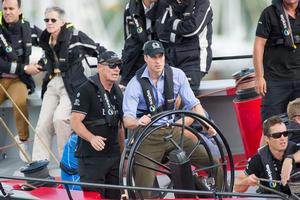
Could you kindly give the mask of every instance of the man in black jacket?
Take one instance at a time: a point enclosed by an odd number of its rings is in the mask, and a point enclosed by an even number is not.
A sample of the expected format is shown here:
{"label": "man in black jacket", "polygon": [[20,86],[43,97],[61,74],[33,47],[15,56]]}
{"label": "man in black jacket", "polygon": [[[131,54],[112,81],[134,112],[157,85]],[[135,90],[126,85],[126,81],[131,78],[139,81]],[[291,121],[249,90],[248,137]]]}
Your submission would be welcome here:
{"label": "man in black jacket", "polygon": [[123,62],[121,68],[121,78],[120,85],[126,86],[130,79],[135,75],[136,71],[140,68],[145,64],[144,60],[142,47],[146,41],[156,39],[156,34],[154,29],[155,13],[155,2],[158,0],[130,0],[126,5],[124,16],[124,37],[125,41],[124,48],[122,52],[122,60]]}
{"label": "man in black jacket", "polygon": [[192,89],[196,97],[199,93],[200,81],[208,71],[210,67],[212,59],[212,52],[211,48],[212,40],[212,20],[213,12],[209,0],[160,0],[157,6],[157,10],[158,16],[155,25],[157,34],[159,39],[164,44],[167,61],[170,65],[175,66],[183,70],[187,76]]}
{"label": "man in black jacket", "polygon": [[81,84],[87,80],[84,74],[84,69],[81,62],[85,55],[97,57],[99,51],[104,52],[105,48],[98,45],[84,33],[74,28],[73,25],[64,21],[64,10],[58,7],[51,7],[46,9],[45,14],[45,18],[46,28],[43,32],[40,38],[40,45],[44,51],[44,56],[39,62],[39,63],[47,73],[44,79],[42,88],[43,98],[40,114],[36,129],[36,136],[34,141],[32,159],[34,160],[49,159],[49,153],[44,145],[51,149],[52,139],[54,134],[57,134],[57,143],[59,156],[59,160],[61,158],[64,146],[71,134],[70,120],[71,110],[71,103],[75,97],[76,91]]}
{"label": "man in black jacket", "polygon": [[[24,115],[28,118],[27,102],[28,92],[30,93],[34,92],[35,85],[31,75],[38,73],[40,69],[39,65],[29,64],[29,57],[31,54],[31,49],[32,45],[38,46],[38,38],[41,32],[41,30],[36,27],[30,27],[29,22],[23,19],[21,8],[21,0],[2,0],[2,12],[0,12],[0,85],[4,87],[13,100],[20,109]],[[28,150],[26,141],[29,139],[29,133],[28,124],[17,109],[13,105],[17,130],[19,135],[17,139],[20,143],[24,151]],[[0,104],[8,98],[4,90],[0,88]],[[22,153],[20,154],[21,160],[26,161]]]}
{"label": "man in black jacket", "polygon": [[[277,116],[273,116],[264,121],[263,126],[263,133],[267,144],[259,149],[257,154],[255,154],[252,158],[248,160],[248,163],[244,173],[239,174],[236,178],[234,188],[235,192],[244,192],[251,186],[258,186],[259,182],[259,178],[262,178],[270,180],[270,182],[260,182],[264,186],[290,195],[290,189],[286,184],[289,179],[292,172],[297,167],[294,163],[300,163],[300,155],[299,146],[292,142],[288,141],[288,132],[285,125],[282,120],[282,119]],[[259,193],[270,193],[270,191],[263,188],[264,187],[259,187],[257,191]],[[275,182],[272,182],[272,180],[281,180],[282,184],[279,184]]]}
{"label": "man in black jacket", "polygon": [[300,26],[297,25],[300,23],[300,5],[298,0],[273,0],[272,4],[263,10],[257,25],[256,34],[253,51],[253,62],[255,70],[256,80],[256,91],[262,96],[261,115],[263,121],[271,116],[286,112],[287,104],[291,101],[300,96],[300,45]]}

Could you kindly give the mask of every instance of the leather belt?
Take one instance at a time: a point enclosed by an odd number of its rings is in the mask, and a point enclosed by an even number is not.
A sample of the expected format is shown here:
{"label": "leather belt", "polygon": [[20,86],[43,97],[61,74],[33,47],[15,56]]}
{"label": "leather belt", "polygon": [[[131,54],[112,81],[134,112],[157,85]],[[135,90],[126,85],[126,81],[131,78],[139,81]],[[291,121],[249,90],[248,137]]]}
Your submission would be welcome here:
{"label": "leather belt", "polygon": [[61,76],[62,74],[60,69],[56,68],[53,70],[53,76]]}
{"label": "leather belt", "polygon": [[62,73],[61,72],[57,72],[55,73],[54,71],[53,76],[61,76]]}

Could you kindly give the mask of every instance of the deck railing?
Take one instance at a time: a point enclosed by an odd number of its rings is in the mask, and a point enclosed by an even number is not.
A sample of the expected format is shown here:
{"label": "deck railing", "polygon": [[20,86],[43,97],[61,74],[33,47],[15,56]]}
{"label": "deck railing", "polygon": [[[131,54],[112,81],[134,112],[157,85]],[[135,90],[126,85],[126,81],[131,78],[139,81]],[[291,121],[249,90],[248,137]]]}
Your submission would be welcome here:
{"label": "deck railing", "polygon": [[[105,184],[100,184],[80,182],[76,182],[56,180],[33,178],[14,176],[4,176],[0,175],[0,179],[10,180],[14,180],[33,181],[48,183],[61,184],[65,186],[67,194],[68,194],[69,200],[73,200],[71,190],[70,191],[68,185],[75,185],[88,187],[113,189],[126,190],[150,191],[184,194],[189,194],[202,195],[211,196],[211,198],[222,200],[225,197],[242,197],[255,198],[278,199],[288,199],[279,195],[267,194],[246,193],[224,192],[205,191],[193,190],[171,189],[153,188],[143,187],[125,186]],[[3,196],[8,198],[9,199],[10,198],[10,194],[5,192],[4,190],[1,190],[2,186],[1,180],[0,181],[0,190]]]}

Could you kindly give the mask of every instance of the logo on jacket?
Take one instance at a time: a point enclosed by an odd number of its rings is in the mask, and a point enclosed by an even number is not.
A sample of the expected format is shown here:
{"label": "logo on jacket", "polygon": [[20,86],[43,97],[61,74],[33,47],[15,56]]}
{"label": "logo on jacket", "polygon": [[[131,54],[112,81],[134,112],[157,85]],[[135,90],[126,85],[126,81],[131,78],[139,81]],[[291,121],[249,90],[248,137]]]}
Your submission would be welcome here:
{"label": "logo on jacket", "polygon": [[108,115],[112,116],[114,113],[112,109],[109,109],[108,111]]}
{"label": "logo on jacket", "polygon": [[270,180],[269,184],[270,188],[276,188],[277,185],[276,182],[271,181],[273,180],[271,168],[270,170],[270,167],[268,163],[266,166],[266,172],[269,180]]}
{"label": "logo on jacket", "polygon": [[142,33],[143,32],[143,28],[142,27],[138,27],[137,30],[138,33]]}
{"label": "logo on jacket", "polygon": [[290,34],[288,30],[289,29],[285,29],[283,32],[285,36],[288,36]]}
{"label": "logo on jacket", "polygon": [[149,108],[150,112],[155,112],[156,109],[155,106],[150,106]]}
{"label": "logo on jacket", "polygon": [[12,52],[12,47],[11,46],[7,46],[5,49],[6,52],[8,53]]}
{"label": "logo on jacket", "polygon": [[76,106],[80,106],[80,100],[79,99],[75,99],[74,104]]}

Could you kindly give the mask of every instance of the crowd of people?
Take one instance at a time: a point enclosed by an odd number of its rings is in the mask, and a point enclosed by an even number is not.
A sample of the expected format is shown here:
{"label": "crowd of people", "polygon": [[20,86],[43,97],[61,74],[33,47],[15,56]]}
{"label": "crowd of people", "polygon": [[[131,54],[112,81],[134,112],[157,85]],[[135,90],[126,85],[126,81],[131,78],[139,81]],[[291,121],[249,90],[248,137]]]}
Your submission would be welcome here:
{"label": "crowd of people", "polygon": [[[125,129],[132,130],[150,123],[153,115],[159,112],[175,109],[175,102],[178,97],[186,109],[205,117],[206,113],[198,99],[200,82],[210,68],[212,57],[212,19],[213,13],[209,0],[129,0],[124,11],[124,46],[121,59],[115,52],[108,50],[83,32],[77,29],[65,19],[65,12],[62,8],[55,6],[46,9],[44,19],[46,29],[42,30],[23,19],[20,0],[2,0],[2,10],[0,17],[0,104],[7,98],[7,92],[15,103],[14,112],[18,134],[16,138],[24,152],[28,152],[28,141],[29,135],[28,124],[16,107],[28,118],[26,101],[29,93],[34,92],[35,86],[32,75],[45,71],[42,88],[42,104],[35,132],[31,161],[50,160],[49,150],[52,146],[53,139],[56,135],[62,178],[68,180],[95,183],[119,184],[119,166],[121,154],[124,150]],[[263,133],[262,139],[266,143],[248,162],[245,172],[236,177],[234,191],[243,192],[250,186],[260,186],[260,178],[266,178],[270,180],[281,180],[281,185],[263,184],[267,187],[289,194],[287,183],[300,162],[299,136],[289,134],[289,129],[299,129],[300,125],[300,79],[300,61],[298,57],[300,50],[298,49],[300,30],[297,24],[300,19],[298,0],[275,0],[262,13],[257,26],[253,56],[256,78],[256,91],[264,98],[261,106]],[[155,160],[160,162],[166,152],[170,152],[174,147],[169,145],[163,137],[170,131],[166,129],[159,129],[151,134],[147,142],[139,147],[139,153],[147,152]],[[192,153],[191,162],[196,167],[209,165],[208,156],[201,145],[196,148],[196,141],[189,137],[185,137],[183,145],[188,153]],[[154,183],[154,174],[146,172],[143,167],[135,167],[135,186],[151,187]],[[85,77],[82,61],[86,56],[97,57],[97,73],[90,77]],[[120,199],[120,191],[111,189],[81,187],[73,188],[88,191],[97,191],[105,198]],[[40,47],[43,51],[41,58],[37,63],[30,63],[29,58],[32,45]],[[287,112],[290,123],[287,125],[276,115]],[[210,136],[216,135],[216,130],[209,125],[202,128]],[[217,171],[216,185],[219,190],[222,184],[222,171]],[[136,161],[150,167],[150,161],[138,155]],[[173,129],[172,133],[175,141],[179,140],[180,130]],[[151,197],[151,192],[142,192],[144,197]],[[165,123],[164,119],[157,122],[155,126]],[[263,193],[268,192],[259,187],[258,192]],[[24,160],[23,153],[19,156]],[[193,124],[188,121],[185,125]]]}

